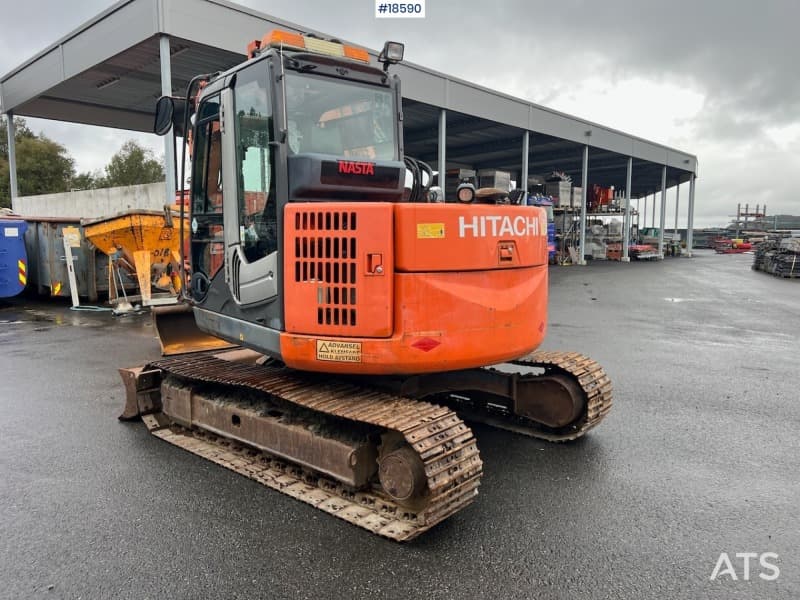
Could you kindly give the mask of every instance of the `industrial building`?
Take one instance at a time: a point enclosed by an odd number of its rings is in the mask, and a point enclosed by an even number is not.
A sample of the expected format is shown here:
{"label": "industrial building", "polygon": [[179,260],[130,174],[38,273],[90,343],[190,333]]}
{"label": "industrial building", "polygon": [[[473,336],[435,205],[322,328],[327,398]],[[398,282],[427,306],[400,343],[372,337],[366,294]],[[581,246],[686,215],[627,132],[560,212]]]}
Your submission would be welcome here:
{"label": "industrial building", "polygon": [[[688,182],[686,251],[691,255],[695,180],[699,163],[694,155],[537,105],[406,61],[393,68],[402,80],[405,153],[428,162],[437,170],[451,172],[460,168],[507,172],[520,188],[527,188],[534,175],[560,171],[583,191],[561,207],[561,220],[573,233],[580,264],[587,253],[587,221],[595,210],[604,219],[616,205],[621,223],[620,258],[628,261],[633,199],[641,200],[646,208],[634,231],[649,224],[656,234],[659,256],[664,256],[667,190]],[[309,29],[221,0],[122,0],[0,78],[0,111],[7,114],[151,132],[155,101],[161,94],[183,94],[189,80],[198,73],[225,70],[243,61],[246,43],[277,27],[300,32]],[[171,158],[174,152],[172,137],[165,137],[166,197],[171,197],[177,182]],[[17,196],[13,124],[9,119],[9,155],[12,197]],[[595,185],[614,190],[613,202],[592,204],[589,192]],[[328,38],[328,32],[312,32]]]}

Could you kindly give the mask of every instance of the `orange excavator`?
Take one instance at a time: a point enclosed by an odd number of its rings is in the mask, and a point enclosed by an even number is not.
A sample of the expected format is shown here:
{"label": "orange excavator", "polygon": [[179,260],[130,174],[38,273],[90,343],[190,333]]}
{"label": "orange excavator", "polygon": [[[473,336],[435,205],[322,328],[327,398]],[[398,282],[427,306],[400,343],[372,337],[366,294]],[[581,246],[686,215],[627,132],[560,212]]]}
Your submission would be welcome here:
{"label": "orange excavator", "polygon": [[597,363],[577,353],[535,351],[545,337],[548,276],[547,221],[543,208],[526,205],[503,190],[478,190],[464,183],[453,199],[430,187],[433,174],[429,166],[404,155],[400,81],[388,68],[402,59],[403,45],[388,41],[374,66],[366,50],[313,36],[276,30],[248,46],[248,60],[226,72],[195,77],[183,99],[163,97],[156,106],[156,133],[172,130],[191,141],[191,182],[185,264],[184,314],[160,314],[157,321],[165,356],[142,367],[120,370],[128,398],[123,418],[142,418],[155,435],[313,506],[392,540],[410,540],[475,500],[483,469],[476,441],[465,421],[476,421],[550,441],[574,440],[596,426],[611,409],[611,382]]}

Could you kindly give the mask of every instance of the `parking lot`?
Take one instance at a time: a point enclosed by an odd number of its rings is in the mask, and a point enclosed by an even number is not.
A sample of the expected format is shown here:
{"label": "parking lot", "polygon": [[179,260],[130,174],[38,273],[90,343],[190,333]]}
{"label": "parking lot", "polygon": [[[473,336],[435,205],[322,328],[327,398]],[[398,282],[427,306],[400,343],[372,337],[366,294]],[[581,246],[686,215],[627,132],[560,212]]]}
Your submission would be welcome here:
{"label": "parking lot", "polygon": [[[383,540],[150,436],[142,424],[117,422],[125,396],[116,369],[141,364],[159,354],[147,314],[116,319],[109,313],[74,312],[65,304],[20,297],[0,306],[0,598],[471,598],[800,598],[800,420],[797,336],[800,329],[800,284],[750,270],[751,255],[724,256],[702,251],[692,260],[672,259],[654,263],[607,263],[552,269],[549,328],[544,349],[575,349],[603,363],[615,385],[615,405],[608,419],[582,441],[557,446],[474,424],[486,472],[475,503],[408,545]],[[777,580],[754,557],[745,582],[742,553],[777,553]],[[710,578],[722,552],[728,553],[737,575]]]}

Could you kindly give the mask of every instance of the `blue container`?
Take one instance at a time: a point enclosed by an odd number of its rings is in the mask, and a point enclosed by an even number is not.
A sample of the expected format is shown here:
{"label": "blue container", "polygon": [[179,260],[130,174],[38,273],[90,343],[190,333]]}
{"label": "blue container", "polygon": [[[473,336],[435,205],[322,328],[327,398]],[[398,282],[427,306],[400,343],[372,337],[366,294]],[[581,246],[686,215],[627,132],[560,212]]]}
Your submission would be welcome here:
{"label": "blue container", "polygon": [[23,291],[27,283],[28,271],[28,262],[24,240],[24,236],[28,224],[23,220],[0,219],[0,298],[15,296]]}

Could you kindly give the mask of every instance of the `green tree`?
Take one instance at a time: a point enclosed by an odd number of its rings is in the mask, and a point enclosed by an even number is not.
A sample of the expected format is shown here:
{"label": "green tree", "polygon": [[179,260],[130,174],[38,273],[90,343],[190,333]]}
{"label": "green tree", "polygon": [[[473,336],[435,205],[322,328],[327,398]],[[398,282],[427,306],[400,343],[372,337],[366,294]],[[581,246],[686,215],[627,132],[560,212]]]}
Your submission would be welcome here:
{"label": "green tree", "polygon": [[[21,196],[66,191],[70,189],[70,183],[74,175],[74,161],[63,146],[41,135],[37,136],[28,128],[24,120],[15,118],[15,139],[18,191]],[[10,207],[10,170],[8,156],[7,123],[4,119],[0,124],[0,207]]]}
{"label": "green tree", "polygon": [[10,189],[10,177],[9,164],[7,159],[0,158],[0,208],[11,208]]}
{"label": "green tree", "polygon": [[17,143],[17,170],[19,194],[22,196],[69,191],[71,181],[74,175],[74,161],[64,147],[40,134],[38,137],[24,138]]}
{"label": "green tree", "polygon": [[[0,160],[8,160],[8,134],[7,117],[0,119]],[[15,139],[17,142],[24,138],[32,138],[36,135],[29,129],[25,120],[18,117],[14,117]]]}
{"label": "green tree", "polygon": [[102,187],[123,186],[158,182],[164,180],[165,176],[162,164],[154,155],[152,151],[141,146],[132,139],[123,144],[121,148],[111,159],[109,163],[105,168],[106,176]]}
{"label": "green tree", "polygon": [[107,187],[105,184],[105,179],[100,171],[91,172],[87,171],[78,174],[73,178],[70,185],[70,189],[75,190],[86,190]]}

